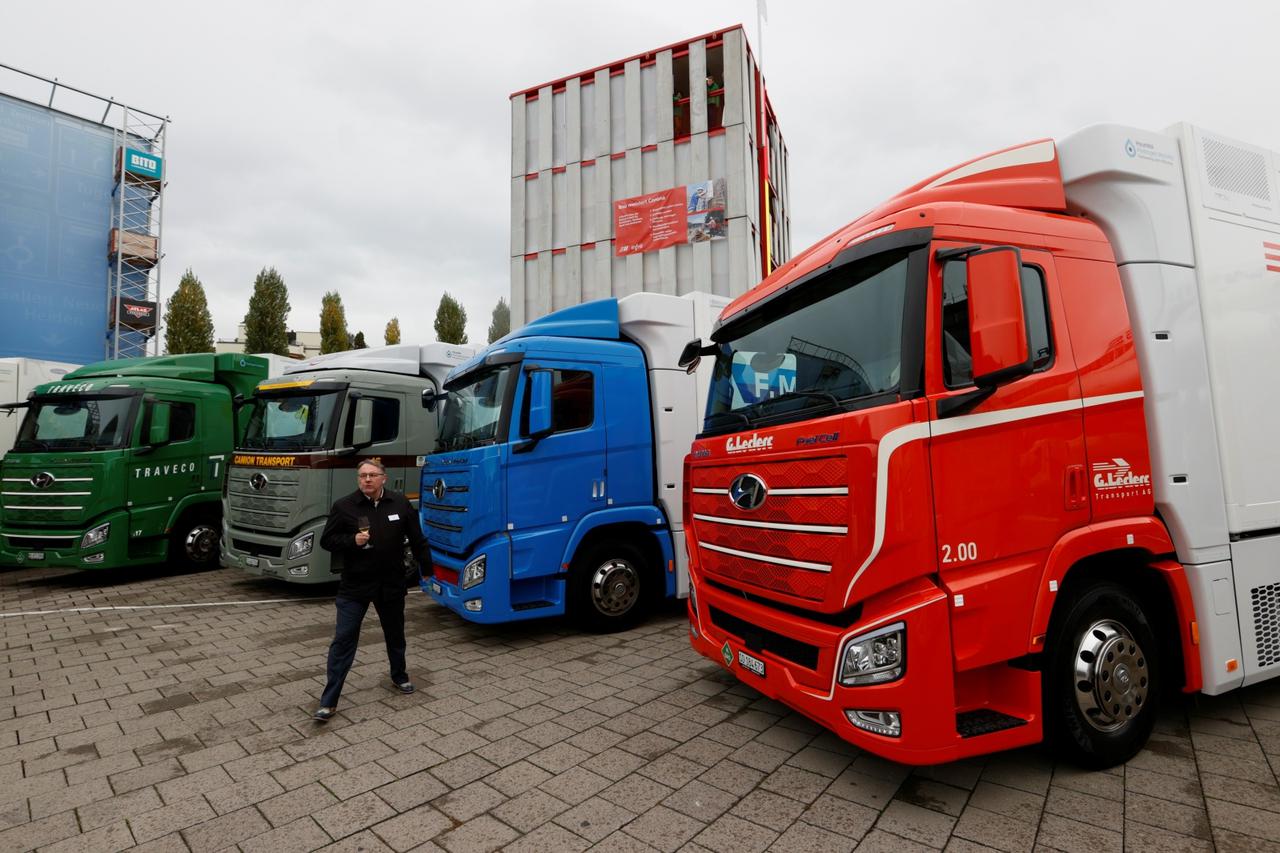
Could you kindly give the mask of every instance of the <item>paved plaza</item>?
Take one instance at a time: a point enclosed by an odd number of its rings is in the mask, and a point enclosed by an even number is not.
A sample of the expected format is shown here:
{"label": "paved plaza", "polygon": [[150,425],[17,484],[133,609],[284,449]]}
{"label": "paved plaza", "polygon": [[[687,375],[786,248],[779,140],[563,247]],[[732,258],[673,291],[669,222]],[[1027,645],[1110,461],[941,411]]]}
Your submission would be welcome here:
{"label": "paved plaza", "polygon": [[930,768],[907,768],[865,754],[756,693],[689,649],[682,606],[672,605],[639,629],[611,636],[581,635],[561,620],[506,627],[471,626],[414,591],[406,605],[410,671],[420,690],[406,697],[389,686],[377,620],[372,609],[338,715],[325,726],[311,722],[334,620],[331,588],[290,587],[225,570],[172,575],[156,569],[103,574],[23,569],[0,573],[0,851],[209,850],[238,847],[244,851],[708,850],[725,852],[839,850],[1280,851],[1280,686],[1253,687],[1228,697],[1182,701],[1167,710],[1148,749],[1124,767],[1094,774],[1055,764],[1036,748]]}

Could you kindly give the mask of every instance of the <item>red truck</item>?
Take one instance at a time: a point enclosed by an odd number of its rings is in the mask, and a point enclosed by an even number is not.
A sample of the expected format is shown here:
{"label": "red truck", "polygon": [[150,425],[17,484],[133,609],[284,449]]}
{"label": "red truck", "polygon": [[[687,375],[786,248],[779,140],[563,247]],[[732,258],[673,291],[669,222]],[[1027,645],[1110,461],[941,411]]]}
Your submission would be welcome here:
{"label": "red truck", "polygon": [[874,754],[909,764],[931,764],[1048,740],[1068,759],[1097,768],[1134,756],[1150,735],[1162,694],[1225,691],[1280,674],[1280,398],[1274,378],[1280,350],[1280,155],[1183,124],[1159,133],[1100,124],[1058,141],[1042,140],[996,152],[924,180],[804,252],[724,309],[709,342],[691,341],[681,362],[715,358],[704,427],[686,460],[685,528],[691,579],[689,614],[692,646],[748,683]]}

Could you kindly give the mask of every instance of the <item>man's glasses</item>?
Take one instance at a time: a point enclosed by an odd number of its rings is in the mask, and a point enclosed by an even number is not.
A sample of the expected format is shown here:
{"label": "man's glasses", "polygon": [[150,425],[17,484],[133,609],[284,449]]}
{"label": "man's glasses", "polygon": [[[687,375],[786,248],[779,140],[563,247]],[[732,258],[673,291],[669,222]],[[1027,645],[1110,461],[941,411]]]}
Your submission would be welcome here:
{"label": "man's glasses", "polygon": [[387,475],[380,473],[362,473],[358,474],[358,479],[375,479],[384,477]]}

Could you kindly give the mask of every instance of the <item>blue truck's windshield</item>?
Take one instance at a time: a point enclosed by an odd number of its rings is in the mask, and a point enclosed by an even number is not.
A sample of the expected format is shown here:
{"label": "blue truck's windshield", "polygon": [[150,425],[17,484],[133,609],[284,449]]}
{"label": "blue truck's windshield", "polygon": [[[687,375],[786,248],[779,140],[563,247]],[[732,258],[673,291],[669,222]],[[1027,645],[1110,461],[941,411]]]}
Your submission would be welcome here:
{"label": "blue truck's windshield", "polygon": [[499,438],[498,432],[503,421],[504,408],[510,404],[509,384],[515,374],[514,365],[504,365],[476,373],[464,384],[450,386],[444,399],[436,451],[457,451],[495,442]]}
{"label": "blue truck's windshield", "polygon": [[90,396],[60,395],[53,398],[38,398],[33,401],[21,426],[14,451],[86,451],[126,447],[130,441],[137,396]]}
{"label": "blue truck's windshield", "polygon": [[243,443],[245,449],[276,449],[315,450],[328,449],[333,441],[342,395],[340,390],[319,393],[274,395],[259,393],[254,397]]}
{"label": "blue truck's windshield", "polygon": [[906,255],[896,253],[831,272],[829,280],[818,280],[805,285],[812,297],[783,307],[784,313],[755,318],[725,330],[728,336],[717,336],[718,347],[708,401],[706,430],[740,427],[786,413],[838,407],[847,401],[893,391],[898,387],[901,364],[901,342],[908,262]]}

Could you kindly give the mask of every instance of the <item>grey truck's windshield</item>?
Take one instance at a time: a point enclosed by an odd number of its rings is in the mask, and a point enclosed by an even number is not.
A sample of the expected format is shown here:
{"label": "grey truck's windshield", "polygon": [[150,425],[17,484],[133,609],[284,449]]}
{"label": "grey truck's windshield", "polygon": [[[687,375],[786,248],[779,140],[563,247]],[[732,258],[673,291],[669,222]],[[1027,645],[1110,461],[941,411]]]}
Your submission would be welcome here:
{"label": "grey truck's windshield", "polygon": [[819,416],[846,408],[850,402],[897,391],[901,374],[903,315],[908,279],[908,255],[893,251],[835,269],[823,277],[802,285],[794,298],[778,301],[779,307],[763,306],[758,315],[729,325],[716,335],[717,349],[704,431],[723,432],[751,426]]}
{"label": "grey truck's windshield", "polygon": [[325,450],[333,446],[343,393],[339,390],[323,392],[273,394],[260,392],[253,397],[243,445],[244,449],[281,450]]}

